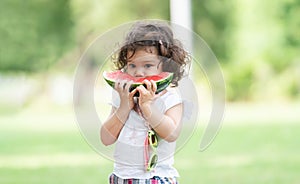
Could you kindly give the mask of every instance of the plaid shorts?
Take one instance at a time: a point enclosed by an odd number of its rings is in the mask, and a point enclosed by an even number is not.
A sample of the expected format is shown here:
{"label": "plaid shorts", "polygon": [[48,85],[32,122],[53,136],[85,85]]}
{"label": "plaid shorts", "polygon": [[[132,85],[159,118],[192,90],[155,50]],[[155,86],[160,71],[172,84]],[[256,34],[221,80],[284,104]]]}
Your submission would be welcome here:
{"label": "plaid shorts", "polygon": [[111,174],[109,178],[109,184],[178,184],[176,177],[163,177],[154,176],[153,178],[147,179],[124,179],[120,178],[114,174]]}

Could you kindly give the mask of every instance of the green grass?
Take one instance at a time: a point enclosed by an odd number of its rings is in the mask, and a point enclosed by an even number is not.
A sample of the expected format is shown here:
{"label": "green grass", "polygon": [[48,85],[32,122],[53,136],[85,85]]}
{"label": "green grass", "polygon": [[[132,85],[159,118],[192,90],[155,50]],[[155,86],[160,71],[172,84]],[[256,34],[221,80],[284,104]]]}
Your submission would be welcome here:
{"label": "green grass", "polygon": [[200,140],[192,139],[181,152],[177,155],[177,166],[182,176],[181,181],[184,183],[193,183],[197,177],[200,183],[235,183],[239,184],[243,183],[247,184],[256,183],[266,184],[299,183],[300,179],[299,175],[297,174],[300,169],[300,146],[298,136],[300,132],[300,125],[270,124],[263,126],[257,125],[233,126],[223,126],[217,138],[209,148],[203,152],[197,152],[195,145],[199,144]]}
{"label": "green grass", "polygon": [[[83,184],[95,183],[106,184],[108,176],[112,170],[113,163],[99,155],[87,144],[79,132],[71,108],[42,109],[38,107],[29,107],[14,114],[10,113],[1,115],[0,120],[1,124],[0,155],[0,183],[7,184],[19,184],[23,183],[32,184],[42,183]],[[180,182],[185,184],[198,183],[205,183],[216,184],[221,183],[244,184],[293,184],[300,183],[299,173],[300,169],[300,144],[299,140],[300,130],[300,124],[296,123],[296,118],[281,122],[276,119],[275,123],[256,122],[258,118],[252,123],[250,117],[245,117],[247,123],[231,123],[229,119],[225,119],[222,128],[213,143],[203,152],[199,152],[200,142],[204,129],[201,125],[195,132],[187,144],[175,154],[175,165],[181,175]]]}

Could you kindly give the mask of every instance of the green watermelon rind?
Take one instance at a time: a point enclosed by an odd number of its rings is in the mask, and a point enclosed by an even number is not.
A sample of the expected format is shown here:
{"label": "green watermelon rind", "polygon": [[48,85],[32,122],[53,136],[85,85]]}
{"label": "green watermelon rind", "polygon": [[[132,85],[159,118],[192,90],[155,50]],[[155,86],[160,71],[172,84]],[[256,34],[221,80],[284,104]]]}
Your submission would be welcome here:
{"label": "green watermelon rind", "polygon": [[[156,94],[160,93],[161,92],[169,86],[173,78],[173,73],[169,73],[169,75],[162,79],[157,81],[155,81],[157,86]],[[114,88],[115,82],[114,80],[110,79],[107,78],[105,74],[107,73],[105,71],[103,74],[103,77],[108,84],[109,85]],[[135,89],[137,87],[141,85],[144,85],[146,88],[146,85],[142,83],[135,83],[133,84],[132,84],[129,91],[131,91]]]}

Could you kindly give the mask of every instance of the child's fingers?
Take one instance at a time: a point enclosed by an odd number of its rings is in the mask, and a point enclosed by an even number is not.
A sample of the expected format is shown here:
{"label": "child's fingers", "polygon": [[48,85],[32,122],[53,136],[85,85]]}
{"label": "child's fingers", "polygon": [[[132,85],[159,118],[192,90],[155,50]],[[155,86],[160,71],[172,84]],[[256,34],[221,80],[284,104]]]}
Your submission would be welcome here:
{"label": "child's fingers", "polygon": [[119,91],[122,91],[124,87],[124,81],[120,80],[117,82],[117,88],[115,88]]}
{"label": "child's fingers", "polygon": [[150,80],[144,80],[143,83],[145,84],[148,91],[156,92],[157,87],[155,82],[153,80],[149,81]]}
{"label": "child's fingers", "polygon": [[143,85],[141,85],[137,87],[136,90],[142,95],[146,94],[148,91]]}
{"label": "child's fingers", "polygon": [[129,92],[129,86],[128,88],[127,81],[123,80],[117,80],[115,83],[114,89],[115,88],[117,91],[122,92],[120,91],[124,92],[126,88],[127,90],[127,87]]}
{"label": "child's fingers", "polygon": [[134,94],[138,91],[135,89],[131,91],[130,90],[131,87],[133,83],[133,81],[129,81],[126,83],[126,88],[125,89],[128,93],[129,91],[129,96],[130,98],[134,96]]}
{"label": "child's fingers", "polygon": [[151,88],[151,84],[149,80],[145,79],[147,80],[142,81],[144,82],[142,83],[146,85],[146,89],[149,90],[153,90]]}
{"label": "child's fingers", "polygon": [[134,97],[135,94],[138,90],[136,88],[129,93],[129,97],[130,99]]}
{"label": "child's fingers", "polygon": [[125,84],[124,89],[127,91],[129,91],[130,88],[133,83],[132,81],[125,81],[125,82],[124,86]]}
{"label": "child's fingers", "polygon": [[117,89],[115,90],[119,89],[120,81],[121,80],[116,80],[114,85],[114,89]]}
{"label": "child's fingers", "polygon": [[150,81],[152,85],[152,91],[155,92],[156,92],[157,88],[156,82],[152,80]]}

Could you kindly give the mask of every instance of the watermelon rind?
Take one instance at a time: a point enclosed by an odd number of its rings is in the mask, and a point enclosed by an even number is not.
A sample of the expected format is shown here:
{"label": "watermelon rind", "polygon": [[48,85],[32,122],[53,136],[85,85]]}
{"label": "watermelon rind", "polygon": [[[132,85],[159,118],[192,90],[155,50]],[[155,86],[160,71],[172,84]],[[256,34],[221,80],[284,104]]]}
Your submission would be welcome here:
{"label": "watermelon rind", "polygon": [[[168,73],[168,75],[162,79],[155,81],[157,86],[156,94],[160,93],[161,92],[168,87],[171,82],[173,78],[173,73]],[[103,72],[103,77],[108,84],[109,85],[114,88],[115,82],[115,80],[108,77],[108,74],[111,72]],[[133,84],[132,84],[129,90],[130,91],[134,90],[137,86],[144,85],[145,88],[146,86],[146,85],[142,83],[135,83]],[[136,92],[135,96],[139,96],[138,92],[137,94]]]}

